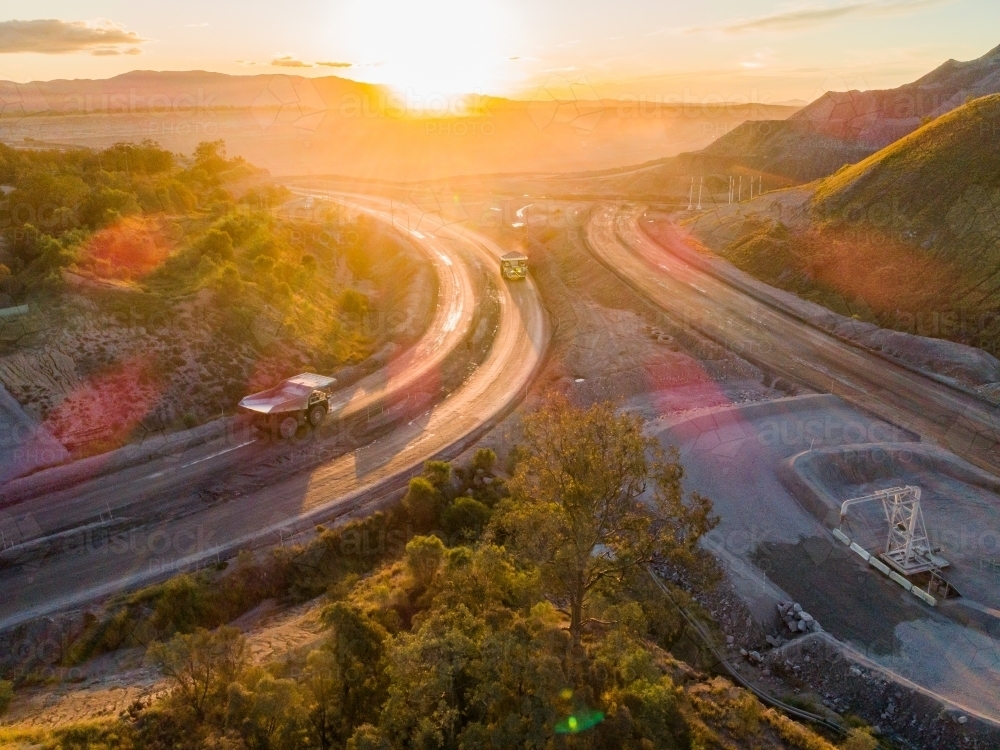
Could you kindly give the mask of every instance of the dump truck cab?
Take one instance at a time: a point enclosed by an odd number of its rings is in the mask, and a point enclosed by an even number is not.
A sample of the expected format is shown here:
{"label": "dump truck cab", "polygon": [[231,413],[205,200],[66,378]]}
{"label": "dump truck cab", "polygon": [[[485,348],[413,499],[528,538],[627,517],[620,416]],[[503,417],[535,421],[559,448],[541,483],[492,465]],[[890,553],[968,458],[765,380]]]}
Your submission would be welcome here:
{"label": "dump truck cab", "polygon": [[330,410],[329,398],[337,379],[310,373],[304,373],[283,381],[273,388],[247,396],[239,402],[240,411],[250,416],[254,426],[274,436],[288,439],[294,436],[299,428],[307,423],[316,428]]}
{"label": "dump truck cab", "polygon": [[528,260],[526,256],[518,252],[511,252],[504,255],[500,258],[501,272],[504,279],[511,280],[525,279],[527,274],[527,266]]}

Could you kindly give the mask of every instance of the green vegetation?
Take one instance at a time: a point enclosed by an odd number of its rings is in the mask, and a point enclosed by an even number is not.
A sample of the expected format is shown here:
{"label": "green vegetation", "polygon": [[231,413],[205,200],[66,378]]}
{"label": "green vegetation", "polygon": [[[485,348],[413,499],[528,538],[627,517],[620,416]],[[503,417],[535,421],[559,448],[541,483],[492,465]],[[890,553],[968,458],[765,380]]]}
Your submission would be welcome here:
{"label": "green vegetation", "polygon": [[959,340],[1000,355],[1000,207],[1000,152],[996,147],[1000,126],[1000,94],[976,99],[939,118],[860,163],[844,169],[818,184],[812,207],[826,229],[849,236],[863,234],[869,257],[855,259],[853,273],[860,276],[876,275],[877,281],[889,283],[900,315],[884,299],[876,297],[875,284],[864,287],[862,300],[876,311],[880,319],[904,328],[922,313],[934,312],[946,321],[938,336]]}
{"label": "green vegetation", "polygon": [[[610,404],[580,412],[557,400],[526,419],[525,430],[528,455],[519,466],[512,483],[513,501],[505,505],[498,524],[508,545],[537,566],[543,592],[569,620],[569,632],[577,646],[581,642],[590,602],[602,586],[622,586],[656,559],[688,563],[694,559],[697,541],[719,521],[711,515],[711,502],[695,494],[685,505],[681,485],[682,471],[674,453],[669,463],[655,439],[643,437],[641,419],[635,416],[616,416]],[[652,487],[652,498],[644,503],[640,498]]]}
{"label": "green vegetation", "polygon": [[721,253],[736,266],[762,280],[838,312],[885,328],[964,343],[1000,356],[1000,153],[995,147],[1000,128],[1000,94],[977,99],[933,121],[885,149],[815,184],[806,222],[794,217],[787,225],[773,215],[773,207],[763,203],[760,214],[747,216],[735,238],[723,246]]}
{"label": "green vegetation", "polygon": [[865,284],[869,279],[850,274],[849,263],[858,255],[867,258],[870,248],[860,246],[858,242],[839,241],[828,235],[794,231],[780,221],[751,217],[745,220],[738,237],[723,250],[723,255],[734,265],[768,284],[794,293],[803,298],[826,307],[840,314],[874,323],[880,322],[878,315],[864,299],[865,295],[852,293],[858,284]]}
{"label": "green vegetation", "polygon": [[[335,207],[317,207],[303,220],[281,210],[290,193],[267,182],[266,175],[238,158],[227,159],[222,142],[202,143],[191,158],[178,157],[147,141],[140,145],[120,144],[106,150],[30,151],[0,147],[1,220],[0,305],[31,304],[27,337],[22,330],[0,332],[0,379],[20,402],[78,455],[112,448],[150,430],[186,428],[231,410],[240,397],[302,370],[328,371],[364,360],[388,335],[370,323],[400,301],[416,272],[416,262],[373,222],[347,219]],[[36,374],[57,360],[56,382]]]}
{"label": "green vegetation", "polygon": [[[684,632],[683,621],[644,571],[645,560],[662,555],[693,580],[710,585],[696,540],[712,523],[709,501],[682,493],[677,456],[651,451],[639,422],[604,405],[581,411],[560,400],[531,416],[510,483],[495,473],[496,455],[481,449],[466,466],[430,461],[398,507],[333,531],[321,529],[314,542],[255,561],[245,556],[232,570],[216,571],[191,579],[150,589],[109,610],[104,622],[146,627],[159,638],[147,652],[171,683],[168,696],[149,705],[135,704],[117,719],[33,733],[11,732],[0,741],[31,743],[48,748],[438,748],[793,748],[833,750],[827,741],[770,709],[723,679],[699,676],[669,653]],[[266,664],[253,665],[245,638],[234,628],[206,629],[271,595],[300,602],[325,592],[323,641]],[[212,599],[258,576],[273,583],[235,595],[240,605],[216,605]],[[531,544],[523,525],[535,520],[551,531]],[[639,489],[647,483],[655,490],[652,505],[639,501]],[[91,643],[102,626],[96,621],[78,643]],[[582,576],[586,577],[582,599],[571,601]],[[697,612],[682,589],[674,595]]]}
{"label": "green vegetation", "polygon": [[13,699],[14,694],[13,685],[10,681],[0,680],[0,717],[6,711]]}

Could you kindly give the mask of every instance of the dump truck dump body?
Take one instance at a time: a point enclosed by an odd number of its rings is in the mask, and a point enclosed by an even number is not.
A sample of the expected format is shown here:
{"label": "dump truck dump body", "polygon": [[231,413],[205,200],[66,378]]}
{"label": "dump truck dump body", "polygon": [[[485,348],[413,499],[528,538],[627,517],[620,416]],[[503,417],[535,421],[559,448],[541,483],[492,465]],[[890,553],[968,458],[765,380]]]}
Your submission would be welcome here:
{"label": "dump truck dump body", "polygon": [[315,428],[329,410],[329,396],[336,379],[310,373],[305,373],[285,380],[273,388],[247,396],[239,402],[240,409],[251,416],[257,427],[270,428],[278,432],[284,437],[290,437],[296,429],[308,420]]}
{"label": "dump truck dump body", "polygon": [[501,273],[504,278],[510,280],[522,279],[526,278],[527,270],[527,257],[521,253],[515,252],[504,254],[500,259],[501,269]]}
{"label": "dump truck dump body", "polygon": [[238,403],[240,407],[255,414],[268,415],[303,410],[309,406],[311,397],[318,391],[325,398],[328,394],[329,388],[337,381],[332,378],[307,373],[286,380],[273,388],[246,397]]}

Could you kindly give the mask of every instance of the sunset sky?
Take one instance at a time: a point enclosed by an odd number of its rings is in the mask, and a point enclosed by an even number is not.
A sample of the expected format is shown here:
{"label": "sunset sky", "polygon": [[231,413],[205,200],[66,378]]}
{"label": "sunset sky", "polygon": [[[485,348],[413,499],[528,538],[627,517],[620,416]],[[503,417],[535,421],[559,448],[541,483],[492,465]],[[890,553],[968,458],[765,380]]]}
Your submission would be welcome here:
{"label": "sunset sky", "polygon": [[115,0],[7,0],[0,17],[0,78],[21,82],[59,78],[104,78],[135,69],[177,70],[202,69],[236,74],[290,72],[311,76],[336,75],[385,84],[420,95],[471,91],[525,97],[552,76],[580,78],[602,97],[688,96],[694,99],[810,100],[826,89],[890,87],[911,80],[949,58],[972,59],[1000,44],[1000,4],[994,0],[740,0],[667,1],[663,0],[513,0],[402,2],[391,0],[292,0],[260,2],[174,0],[166,4]]}

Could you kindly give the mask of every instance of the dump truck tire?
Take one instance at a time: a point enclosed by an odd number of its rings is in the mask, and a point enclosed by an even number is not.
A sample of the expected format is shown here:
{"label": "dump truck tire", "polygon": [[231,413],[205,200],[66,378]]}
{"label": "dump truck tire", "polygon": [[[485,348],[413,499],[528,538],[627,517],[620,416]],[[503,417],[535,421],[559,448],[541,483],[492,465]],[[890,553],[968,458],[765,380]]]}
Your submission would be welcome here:
{"label": "dump truck tire", "polygon": [[308,414],[308,421],[313,428],[318,427],[326,415],[326,409],[322,404],[317,404],[311,408]]}
{"label": "dump truck tire", "polygon": [[279,432],[282,438],[287,439],[294,437],[298,429],[298,420],[293,416],[289,416],[280,421]]}

